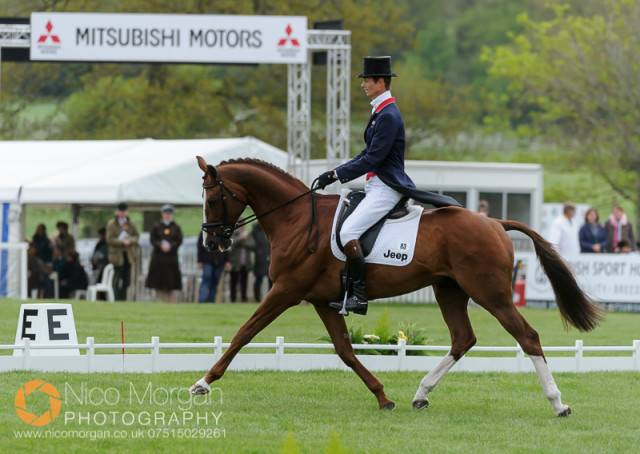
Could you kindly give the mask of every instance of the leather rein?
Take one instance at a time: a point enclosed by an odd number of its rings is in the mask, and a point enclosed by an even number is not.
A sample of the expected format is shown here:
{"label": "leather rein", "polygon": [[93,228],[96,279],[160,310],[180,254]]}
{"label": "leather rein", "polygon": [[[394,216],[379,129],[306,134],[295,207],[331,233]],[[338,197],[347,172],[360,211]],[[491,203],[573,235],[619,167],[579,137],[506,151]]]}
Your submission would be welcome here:
{"label": "leather rein", "polygon": [[259,215],[253,214],[234,222],[228,221],[227,198],[227,193],[233,198],[246,206],[250,205],[227,188],[223,182],[220,173],[216,170],[218,183],[208,185],[202,184],[204,197],[204,190],[213,188],[219,185],[223,210],[223,218],[222,222],[202,222],[202,230],[206,233],[211,233],[206,229],[213,228],[221,228],[220,236],[226,239],[230,239],[233,233],[237,228],[247,225],[276,211],[290,204],[307,195],[311,194],[310,201],[310,221],[306,244],[308,244],[315,223],[316,234],[313,248],[305,247],[310,254],[316,252],[318,246],[319,240],[318,221],[316,212],[315,193],[319,188],[316,184],[318,180],[317,177],[312,184],[311,189]]}

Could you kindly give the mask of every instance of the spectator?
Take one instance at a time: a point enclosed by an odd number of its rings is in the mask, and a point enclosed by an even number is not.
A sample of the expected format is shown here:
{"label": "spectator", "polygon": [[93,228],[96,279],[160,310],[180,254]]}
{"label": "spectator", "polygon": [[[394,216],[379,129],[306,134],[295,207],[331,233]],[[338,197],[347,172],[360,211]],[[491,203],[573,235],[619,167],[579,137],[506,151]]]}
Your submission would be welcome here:
{"label": "spectator", "polygon": [[54,246],[52,252],[52,262],[51,266],[53,272],[55,272],[60,276],[64,267],[65,261],[65,257],[62,251],[58,246]]}
{"label": "spectator", "polygon": [[247,292],[247,287],[248,273],[252,270],[253,264],[251,251],[255,248],[255,244],[254,240],[244,226],[240,226],[234,232],[232,236],[233,246],[229,255],[230,268],[231,274],[230,278],[231,294],[231,301],[236,302],[238,284],[240,285],[241,297],[243,302],[248,301]]}
{"label": "spectator", "polygon": [[46,266],[45,264],[38,255],[38,249],[35,243],[30,243],[28,251],[27,265],[28,269],[28,290],[30,295],[33,290],[37,290],[37,298],[44,298],[45,289],[47,288],[48,277],[46,273]]}
{"label": "spectator", "polygon": [[67,251],[75,251],[75,240],[73,236],[68,232],[68,223],[63,221],[59,221],[56,225],[58,229],[58,233],[53,240],[54,245],[59,247],[64,255]]}
{"label": "spectator", "polygon": [[60,276],[60,297],[64,299],[72,297],[72,293],[78,290],[86,290],[88,286],[88,278],[83,266],[79,263],[79,254],[74,250],[67,249],[65,252],[65,263],[64,268]]}
{"label": "spectator", "polygon": [[47,235],[46,230],[46,226],[43,224],[39,224],[36,229],[36,231],[32,238],[32,244],[36,247],[37,255],[43,263],[48,264],[52,262],[52,245],[50,240]]}
{"label": "spectator", "polygon": [[116,300],[123,301],[127,299],[127,290],[131,282],[131,271],[135,264],[138,252],[138,248],[139,232],[136,225],[128,216],[128,205],[120,202],[117,206],[115,219],[110,220],[106,228],[106,239],[108,246],[108,253],[109,263],[114,266],[114,296]]}
{"label": "spectator", "polygon": [[636,250],[636,242],[632,226],[628,221],[628,219],[623,209],[620,205],[617,204],[612,207],[612,213],[605,224],[605,228],[607,233],[609,246],[606,248],[607,252],[620,252],[618,245],[620,241],[625,240],[633,252]]}
{"label": "spectator", "polygon": [[202,280],[199,292],[198,302],[203,303],[216,302],[217,289],[223,270],[228,264],[229,256],[228,252],[212,251],[207,250],[203,243],[203,232],[201,232],[197,243],[198,253],[197,259],[198,263],[198,268],[202,270]]}
{"label": "spectator", "polygon": [[[263,279],[269,274],[270,256],[270,243],[264,231],[259,223],[255,223],[252,229],[251,234],[255,244],[254,263],[253,273],[255,277],[253,287],[255,300],[259,302],[262,301],[261,291]],[[269,283],[271,286],[271,282],[269,279]]]}
{"label": "spectator", "polygon": [[91,261],[92,261],[92,268],[97,281],[101,280],[103,270],[105,266],[109,263],[108,258],[108,246],[106,240],[106,228],[103,227],[98,230],[98,241],[94,248]]}
{"label": "spectator", "polygon": [[599,214],[595,208],[589,208],[585,215],[585,222],[579,232],[579,237],[581,252],[586,253],[604,253],[608,246],[608,238],[605,228],[599,224]]}
{"label": "spectator", "polygon": [[45,297],[50,298],[56,297],[55,288],[59,288],[59,283],[60,277],[63,271],[66,260],[64,255],[61,249],[54,245],[52,252],[52,262],[47,268],[47,272],[49,279],[49,284],[45,292]]}
{"label": "spectator", "polygon": [[480,214],[488,217],[489,215],[489,203],[485,200],[480,200],[478,204],[478,207],[477,212]]}
{"label": "spectator", "polygon": [[632,249],[630,244],[625,240],[620,240],[617,245],[616,252],[617,253],[628,253],[632,252]]}
{"label": "spectator", "polygon": [[166,204],[161,207],[162,220],[154,224],[150,231],[150,241],[153,248],[146,284],[147,288],[156,289],[156,300],[166,302],[172,301],[172,291],[182,289],[182,280],[178,258],[178,249],[184,238],[180,227],[174,220],[174,206]]}
{"label": "spectator", "polygon": [[561,255],[565,256],[578,255],[580,252],[580,245],[577,225],[574,219],[576,210],[575,206],[572,202],[566,201],[563,207],[563,214],[557,217],[552,223],[549,237],[549,241]]}

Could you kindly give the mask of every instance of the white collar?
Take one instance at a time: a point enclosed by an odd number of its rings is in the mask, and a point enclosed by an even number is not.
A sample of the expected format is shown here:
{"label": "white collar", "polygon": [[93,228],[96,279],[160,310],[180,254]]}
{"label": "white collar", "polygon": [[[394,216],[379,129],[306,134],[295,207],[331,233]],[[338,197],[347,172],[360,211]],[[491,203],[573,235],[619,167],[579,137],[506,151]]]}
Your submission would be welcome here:
{"label": "white collar", "polygon": [[381,103],[392,97],[390,90],[387,90],[378,96],[369,103],[373,106],[372,111],[372,115],[376,110]]}

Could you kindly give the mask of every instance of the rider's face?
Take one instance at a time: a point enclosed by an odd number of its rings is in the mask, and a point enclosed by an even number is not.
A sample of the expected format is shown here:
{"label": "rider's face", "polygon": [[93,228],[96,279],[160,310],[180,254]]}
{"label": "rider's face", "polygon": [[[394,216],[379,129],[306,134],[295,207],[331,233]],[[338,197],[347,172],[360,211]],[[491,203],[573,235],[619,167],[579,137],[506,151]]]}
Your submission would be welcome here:
{"label": "rider's face", "polygon": [[378,78],[376,83],[373,78],[369,77],[364,77],[361,86],[364,89],[365,93],[369,98],[374,99],[378,96],[386,91],[383,78]]}

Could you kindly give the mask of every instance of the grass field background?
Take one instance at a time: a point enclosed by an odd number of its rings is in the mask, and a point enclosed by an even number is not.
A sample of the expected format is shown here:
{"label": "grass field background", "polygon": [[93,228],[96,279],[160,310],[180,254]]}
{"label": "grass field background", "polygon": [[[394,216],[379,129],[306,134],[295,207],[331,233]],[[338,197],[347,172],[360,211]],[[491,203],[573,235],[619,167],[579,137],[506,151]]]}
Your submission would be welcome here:
{"label": "grass field background", "polygon": [[[67,300],[59,302],[72,303],[79,342],[84,342],[87,336],[93,336],[98,343],[119,343],[121,339],[121,321],[124,322],[126,342],[150,342],[152,336],[159,336],[162,342],[212,342],[215,336],[222,336],[224,342],[229,342],[235,333],[257,308],[257,303],[215,304],[197,304],[193,303],[173,304],[146,302],[93,303],[82,301]],[[573,345],[576,339],[583,339],[586,345],[631,345],[633,339],[640,339],[640,313],[609,312],[601,326],[589,333],[581,333],[574,329],[564,330],[559,313],[555,310],[521,308],[520,312],[538,332],[543,345]],[[413,323],[423,330],[432,345],[450,345],[449,333],[436,304],[391,304],[372,303],[367,317],[351,315],[347,319],[348,326],[364,324],[365,330],[372,333],[376,321],[386,309],[393,330],[402,322]],[[299,305],[288,310],[255,338],[255,342],[274,342],[277,336],[284,336],[286,342],[317,342],[319,338],[327,334],[322,323],[311,305]],[[515,345],[515,341],[488,312],[481,308],[469,308],[470,319],[478,339],[478,345],[493,346]],[[21,301],[4,299],[0,301],[0,344],[14,343]]]}
{"label": "grass field background", "polygon": [[[332,371],[286,372],[229,372],[219,381],[212,401],[201,405],[184,390],[202,375],[203,371],[154,374],[80,374],[21,371],[1,374],[0,438],[3,452],[21,452],[27,449],[39,452],[188,452],[261,453],[298,452],[304,453],[473,452],[638,452],[640,417],[637,406],[640,401],[640,376],[637,372],[556,374],[555,379],[574,415],[566,419],[556,419],[534,373],[450,373],[430,396],[432,405],[425,411],[411,410],[411,401],[424,372],[377,373],[389,397],[398,403],[394,412],[379,411],[374,398],[353,372]],[[127,342],[149,341],[155,334],[166,342],[205,342],[220,334],[227,342],[256,308],[256,304],[228,304],[92,303],[72,301],[79,340],[93,335],[97,342],[120,342],[120,321],[124,321]],[[639,314],[609,313],[605,322],[591,334],[564,330],[556,310],[522,309],[522,313],[539,332],[544,345],[571,345],[580,338],[588,345],[628,345],[640,336]],[[32,428],[20,420],[14,410],[14,395],[26,382],[38,379],[48,381],[60,391],[62,403],[61,414],[48,426]],[[368,317],[349,317],[349,323],[364,323],[369,330],[386,308],[393,328],[400,322],[416,322],[435,345],[449,345],[448,331],[435,305],[373,304]],[[326,332],[311,305],[292,308],[254,340],[270,342],[282,334],[288,342],[314,342]],[[101,425],[77,421],[78,414],[140,413],[184,414],[185,408],[195,414],[211,411],[218,415],[218,424],[189,421],[184,425],[129,423],[117,417]],[[514,341],[484,309],[470,308],[470,316],[481,345],[514,345]],[[0,343],[13,343],[21,302],[3,299],[0,303]],[[128,439],[18,439],[17,434],[85,432],[126,431]],[[142,397],[148,386],[174,393],[170,402],[159,400],[130,401],[132,386]],[[97,402],[78,402],[64,390],[78,391],[84,388],[97,390]],[[34,393],[27,406],[35,413],[48,409],[48,399]],[[200,438],[197,430],[218,428],[218,437]],[[101,391],[119,395],[118,402],[100,402]],[[131,433],[143,434],[144,438],[131,439]]]}

